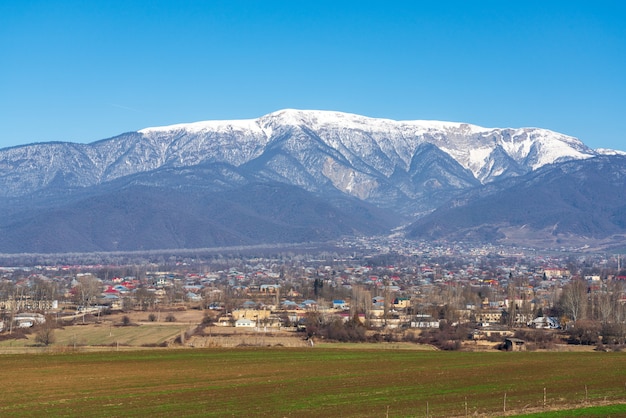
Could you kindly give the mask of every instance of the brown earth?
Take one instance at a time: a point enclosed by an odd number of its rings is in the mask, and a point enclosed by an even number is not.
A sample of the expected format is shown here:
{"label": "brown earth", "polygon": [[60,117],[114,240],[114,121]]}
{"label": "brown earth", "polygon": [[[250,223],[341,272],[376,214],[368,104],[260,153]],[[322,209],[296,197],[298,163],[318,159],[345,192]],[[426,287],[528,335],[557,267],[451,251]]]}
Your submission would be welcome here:
{"label": "brown earth", "polygon": [[[164,416],[290,416],[307,417],[330,416],[358,417],[403,416],[500,416],[624,402],[624,370],[626,358],[619,353],[477,353],[363,349],[345,350],[316,348],[264,348],[254,347],[183,350],[156,349],[141,352],[77,353],[46,355],[0,355],[0,366],[7,384],[0,393],[0,416]],[[610,416],[624,416],[626,409],[622,407]]]}

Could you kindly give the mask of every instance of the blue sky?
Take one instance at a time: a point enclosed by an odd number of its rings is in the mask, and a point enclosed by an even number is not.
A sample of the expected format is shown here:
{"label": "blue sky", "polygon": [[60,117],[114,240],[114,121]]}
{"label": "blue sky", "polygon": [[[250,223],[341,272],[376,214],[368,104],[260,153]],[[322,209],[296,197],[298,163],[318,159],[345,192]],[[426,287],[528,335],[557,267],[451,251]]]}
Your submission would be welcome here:
{"label": "blue sky", "polygon": [[431,119],[466,122],[488,127],[542,127],[578,137],[589,146],[626,150],[626,2],[618,1],[266,1],[58,1],[0,0],[0,147],[47,141],[91,142],[146,127],[203,120],[253,118],[284,108],[336,110],[392,119]]}

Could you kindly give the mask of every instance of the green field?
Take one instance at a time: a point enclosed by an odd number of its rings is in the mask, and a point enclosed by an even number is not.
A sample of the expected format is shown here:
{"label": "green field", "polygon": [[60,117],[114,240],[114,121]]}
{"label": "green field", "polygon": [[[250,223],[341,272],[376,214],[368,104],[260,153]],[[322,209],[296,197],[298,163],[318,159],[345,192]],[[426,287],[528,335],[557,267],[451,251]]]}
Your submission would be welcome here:
{"label": "green field", "polygon": [[623,404],[617,404],[613,405],[598,406],[588,407],[584,407],[572,410],[572,409],[557,411],[545,411],[536,413],[520,415],[518,416],[529,418],[531,417],[536,418],[558,418],[581,417],[621,417],[625,416],[626,412]]}
{"label": "green field", "polygon": [[5,383],[0,395],[0,416],[281,416],[408,417],[495,416],[542,412],[541,416],[574,416],[574,411],[559,415],[549,411],[567,408],[589,408],[581,416],[626,416],[626,355],[619,353],[477,353],[376,349],[340,349],[316,347],[307,349],[265,348],[209,349],[153,349],[144,351],[92,352],[0,355],[0,366]]}

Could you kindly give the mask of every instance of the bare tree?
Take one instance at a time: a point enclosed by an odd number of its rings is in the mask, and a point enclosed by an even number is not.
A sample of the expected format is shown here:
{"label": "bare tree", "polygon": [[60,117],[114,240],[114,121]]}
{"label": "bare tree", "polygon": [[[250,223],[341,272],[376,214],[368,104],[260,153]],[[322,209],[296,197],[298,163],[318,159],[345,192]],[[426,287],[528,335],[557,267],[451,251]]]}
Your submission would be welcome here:
{"label": "bare tree", "polygon": [[31,298],[37,301],[45,301],[54,300],[58,298],[58,288],[57,284],[53,282],[48,279],[36,278],[32,283],[30,288]]}
{"label": "bare tree", "polygon": [[609,322],[613,319],[615,310],[617,306],[616,292],[614,290],[615,285],[608,284],[605,289],[599,292],[595,296],[595,303],[598,319],[604,324]]}
{"label": "bare tree", "polygon": [[575,322],[585,318],[588,304],[587,283],[581,279],[573,279],[571,282],[564,286],[561,298],[561,303],[566,314]]}
{"label": "bare tree", "polygon": [[183,302],[185,299],[185,293],[184,289],[182,285],[179,281],[175,281],[173,284],[166,289],[166,295],[169,302],[171,304],[179,302]]}
{"label": "bare tree", "polygon": [[389,316],[389,312],[391,303],[390,282],[389,284],[388,276],[384,276],[383,286],[383,295],[384,299],[383,312],[383,318],[385,326],[386,328],[387,324],[387,320]]}
{"label": "bare tree", "polygon": [[[75,288],[75,301],[84,308],[90,307],[95,301],[97,297],[101,294],[102,290],[101,282],[95,277],[91,275],[84,275],[86,276],[81,276],[77,279],[78,283]],[[83,323],[86,317],[83,314]]]}
{"label": "bare tree", "polygon": [[48,316],[45,322],[39,325],[35,337],[35,341],[39,344],[46,346],[52,344],[56,341],[53,323]]}
{"label": "bare tree", "polygon": [[366,322],[369,318],[371,309],[372,299],[371,292],[365,289],[360,285],[352,285],[352,298],[350,306],[352,316],[360,314],[364,314]]}
{"label": "bare tree", "polygon": [[[613,318],[616,323],[625,324],[626,322],[626,304],[618,302],[615,306],[613,314]],[[615,282],[615,286],[614,290],[615,294],[615,301],[623,300],[624,296],[626,292],[625,286],[623,282]]]}
{"label": "bare tree", "polygon": [[156,300],[155,294],[147,289],[146,287],[139,287],[134,293],[136,303],[140,309],[144,311],[152,307]]}

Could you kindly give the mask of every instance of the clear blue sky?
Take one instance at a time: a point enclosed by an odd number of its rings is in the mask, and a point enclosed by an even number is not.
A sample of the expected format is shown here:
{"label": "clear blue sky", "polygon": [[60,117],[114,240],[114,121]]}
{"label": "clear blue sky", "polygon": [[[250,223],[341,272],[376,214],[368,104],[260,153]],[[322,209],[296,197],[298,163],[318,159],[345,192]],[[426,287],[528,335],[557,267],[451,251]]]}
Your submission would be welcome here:
{"label": "clear blue sky", "polygon": [[284,108],[336,110],[392,119],[431,119],[466,122],[489,127],[542,127],[578,137],[589,146],[626,150],[626,1],[338,1],[236,1],[59,1],[0,0],[0,147],[47,141],[90,142],[146,127],[202,120],[253,118]]}

